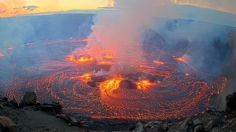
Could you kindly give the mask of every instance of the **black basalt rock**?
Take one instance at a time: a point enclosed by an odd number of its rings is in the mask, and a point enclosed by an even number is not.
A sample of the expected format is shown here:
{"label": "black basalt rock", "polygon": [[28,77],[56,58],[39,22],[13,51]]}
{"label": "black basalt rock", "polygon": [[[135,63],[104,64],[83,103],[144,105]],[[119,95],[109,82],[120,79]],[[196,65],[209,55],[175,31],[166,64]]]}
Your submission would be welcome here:
{"label": "black basalt rock", "polygon": [[229,113],[236,111],[236,92],[232,94],[227,96],[226,99],[226,112]]}

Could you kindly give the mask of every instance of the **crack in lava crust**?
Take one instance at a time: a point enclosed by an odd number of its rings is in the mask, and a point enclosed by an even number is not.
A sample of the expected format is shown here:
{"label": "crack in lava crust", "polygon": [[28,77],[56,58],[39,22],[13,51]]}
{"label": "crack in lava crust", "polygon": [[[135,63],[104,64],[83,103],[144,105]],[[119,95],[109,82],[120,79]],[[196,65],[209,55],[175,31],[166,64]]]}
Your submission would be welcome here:
{"label": "crack in lava crust", "polygon": [[[221,93],[225,87],[227,80],[225,77],[221,77],[217,80],[209,82],[198,80],[194,74],[189,74],[177,73],[174,67],[170,68],[167,63],[165,66],[155,67],[140,67],[139,72],[125,75],[101,77],[99,81],[93,81],[94,85],[90,84],[93,79],[92,74],[86,74],[92,70],[92,68],[82,68],[72,67],[61,71],[55,72],[43,77],[20,83],[8,91],[8,96],[12,98],[20,98],[20,90],[16,87],[23,87],[31,89],[33,88],[37,94],[41,102],[48,101],[48,99],[57,100],[63,105],[65,110],[71,112],[78,112],[90,117],[98,119],[102,119],[106,118],[113,119],[122,119],[139,120],[179,118],[189,115],[192,115],[203,111],[207,109],[212,96]],[[145,86],[145,84],[141,85],[143,87],[137,86],[141,83],[146,81],[140,80],[140,78],[150,79],[149,80],[153,85],[146,85],[150,88],[140,89]],[[128,86],[134,85],[134,88],[125,88],[120,85],[123,80],[127,80],[131,82]]]}
{"label": "crack in lava crust", "polygon": [[[115,60],[111,54],[105,54],[102,60],[98,60],[88,55],[82,56],[75,54],[71,54],[66,57],[67,62],[64,61],[55,63],[55,66],[60,65],[61,69],[52,71],[51,73],[37,77],[24,79],[20,78],[16,79],[12,85],[6,90],[7,97],[14,98],[19,101],[24,91],[33,90],[35,91],[40,102],[49,102],[53,100],[59,101],[63,106],[65,111],[69,112],[82,114],[82,115],[97,119],[118,119],[141,120],[164,119],[182,118],[183,117],[193,115],[206,110],[210,104],[212,97],[222,92],[226,86],[227,82],[227,77],[221,76],[214,80],[208,81],[201,80],[198,76],[198,72],[194,70],[192,66],[188,65],[185,57],[167,56],[165,53],[165,60],[152,60],[146,64],[140,64],[131,68],[136,70],[129,73],[115,73],[109,72]],[[191,72],[186,73],[178,69],[178,65],[182,65]],[[106,74],[101,74],[101,72],[107,71]]]}

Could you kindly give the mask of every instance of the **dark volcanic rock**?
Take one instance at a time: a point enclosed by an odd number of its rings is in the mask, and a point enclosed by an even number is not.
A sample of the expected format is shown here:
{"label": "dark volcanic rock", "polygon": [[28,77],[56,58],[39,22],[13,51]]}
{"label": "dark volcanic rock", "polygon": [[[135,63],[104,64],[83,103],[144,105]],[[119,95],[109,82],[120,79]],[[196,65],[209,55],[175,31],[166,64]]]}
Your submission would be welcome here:
{"label": "dark volcanic rock", "polygon": [[230,113],[231,112],[236,111],[236,92],[232,94],[227,96],[226,99],[226,112]]}
{"label": "dark volcanic rock", "polygon": [[57,117],[63,120],[70,125],[75,126],[79,126],[80,124],[80,123],[75,117],[65,114],[58,114]]}
{"label": "dark volcanic rock", "polygon": [[204,127],[203,125],[199,125],[194,128],[194,132],[205,132]]}
{"label": "dark volcanic rock", "polygon": [[35,93],[33,92],[26,92],[24,96],[23,97],[23,98],[20,103],[21,108],[22,107],[27,106],[31,106],[36,105],[37,99],[37,97]]}
{"label": "dark volcanic rock", "polygon": [[131,81],[129,80],[123,80],[122,82],[121,80],[120,87],[121,88],[132,89],[136,89],[137,87],[137,85]]}
{"label": "dark volcanic rock", "polygon": [[169,128],[168,123],[166,123],[159,121],[152,121],[154,122],[149,122],[146,124],[145,125],[145,131],[152,132],[166,132]]}
{"label": "dark volcanic rock", "polygon": [[144,125],[140,122],[139,121],[136,125],[135,130],[134,128],[133,132],[144,132]]}
{"label": "dark volcanic rock", "polygon": [[87,84],[92,87],[96,87],[97,86],[96,82],[92,81],[89,81]]}
{"label": "dark volcanic rock", "polygon": [[106,80],[106,76],[95,76],[97,77],[93,77],[92,80],[92,81],[97,82],[102,82]]}
{"label": "dark volcanic rock", "polygon": [[218,119],[214,119],[210,121],[205,125],[205,130],[208,131],[209,131],[214,127],[218,126],[220,123],[220,121]]}
{"label": "dark volcanic rock", "polygon": [[19,107],[17,101],[14,99],[9,102],[10,106],[15,107],[13,108],[18,108]]}
{"label": "dark volcanic rock", "polygon": [[9,118],[5,116],[0,116],[0,131],[5,132],[16,132],[16,124]]}
{"label": "dark volcanic rock", "polygon": [[46,113],[54,115],[60,114],[64,113],[62,111],[62,107],[60,103],[54,102],[51,104],[47,104],[45,103],[39,106],[39,110],[46,112]]}

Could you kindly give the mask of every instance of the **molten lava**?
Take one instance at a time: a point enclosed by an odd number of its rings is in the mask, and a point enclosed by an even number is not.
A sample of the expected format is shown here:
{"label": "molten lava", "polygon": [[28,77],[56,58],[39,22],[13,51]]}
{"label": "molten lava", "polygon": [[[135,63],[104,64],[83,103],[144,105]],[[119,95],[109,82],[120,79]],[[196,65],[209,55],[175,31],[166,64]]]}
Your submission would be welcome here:
{"label": "molten lava", "polygon": [[79,64],[86,64],[93,63],[95,61],[92,57],[86,56],[81,56],[77,58],[77,57],[73,55],[69,55],[68,57],[67,55],[67,60],[74,63]]}
{"label": "molten lava", "polygon": [[93,75],[91,74],[93,73],[86,73],[84,74],[79,77],[81,81],[85,82],[86,83],[90,81],[91,81]]}
{"label": "molten lava", "polygon": [[179,57],[174,57],[176,56],[172,57],[178,62],[187,64],[189,60],[188,61],[188,57],[184,55],[185,56]]}
{"label": "molten lava", "polygon": [[[94,46],[89,49],[78,49],[66,57],[66,66],[64,59],[61,63],[62,68],[60,69],[39,77],[22,79],[16,79],[15,83],[8,88],[7,97],[19,100],[23,91],[28,89],[36,92],[40,102],[48,101],[49,99],[59,101],[63,106],[65,111],[87,115],[92,118],[101,119],[107,118],[112,119],[130,119],[135,120],[142,119],[142,120],[179,118],[192,115],[207,110],[211,102],[212,97],[223,92],[228,80],[226,76],[221,76],[213,80],[206,81],[199,77],[198,71],[192,69],[192,66],[186,64],[186,71],[181,71],[176,64],[181,63],[187,64],[189,60],[188,56],[176,57],[169,53],[158,56],[162,59],[147,59],[147,63],[143,63],[132,66],[130,71],[125,69],[126,71],[119,70],[115,71],[113,65],[117,66],[116,60],[118,56],[114,56],[111,52],[105,52],[99,47]],[[24,88],[23,90],[18,88]]]}
{"label": "molten lava", "polygon": [[104,59],[113,59],[113,55],[111,54],[105,54],[104,57]]}
{"label": "molten lava", "polygon": [[153,86],[157,85],[149,80],[141,80],[137,82],[136,81],[137,89],[140,90],[145,91],[150,90],[148,89],[155,87]]}
{"label": "molten lava", "polygon": [[153,63],[160,65],[164,65],[166,63],[160,60],[154,60]]}
{"label": "molten lava", "polygon": [[115,76],[110,79],[103,82],[99,85],[99,88],[101,93],[101,97],[106,96],[110,96],[118,89],[119,89],[121,81],[124,79],[121,75],[117,75]]}

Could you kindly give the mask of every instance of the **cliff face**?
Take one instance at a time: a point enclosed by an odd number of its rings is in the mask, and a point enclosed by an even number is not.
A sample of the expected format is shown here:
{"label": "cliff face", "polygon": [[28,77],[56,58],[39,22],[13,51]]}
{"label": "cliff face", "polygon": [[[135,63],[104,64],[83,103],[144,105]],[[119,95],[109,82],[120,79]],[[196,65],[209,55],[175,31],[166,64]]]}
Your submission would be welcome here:
{"label": "cliff face", "polygon": [[[1,35],[0,39],[2,44],[9,42],[8,45],[12,45],[13,44],[17,45],[21,45],[22,41],[24,43],[28,43],[38,41],[47,40],[51,40],[66,39],[72,37],[83,38],[89,35],[89,34],[91,30],[91,25],[93,25],[93,21],[94,15],[92,14],[56,14],[52,15],[48,15],[30,16],[26,16],[11,18],[6,18],[0,19],[0,25],[1,29],[0,33]],[[1,48],[3,45],[0,46]]]}
{"label": "cliff face", "polygon": [[46,62],[56,60],[64,60],[64,56],[73,49],[78,48],[78,40],[82,40],[90,34],[93,23],[94,15],[92,14],[56,14],[52,15],[25,16],[12,18],[1,18],[0,21],[0,71],[1,74],[0,79],[0,89],[4,89],[6,84],[8,80],[16,75],[23,73],[28,72],[24,69],[31,69],[31,67],[38,67],[32,65]]}

